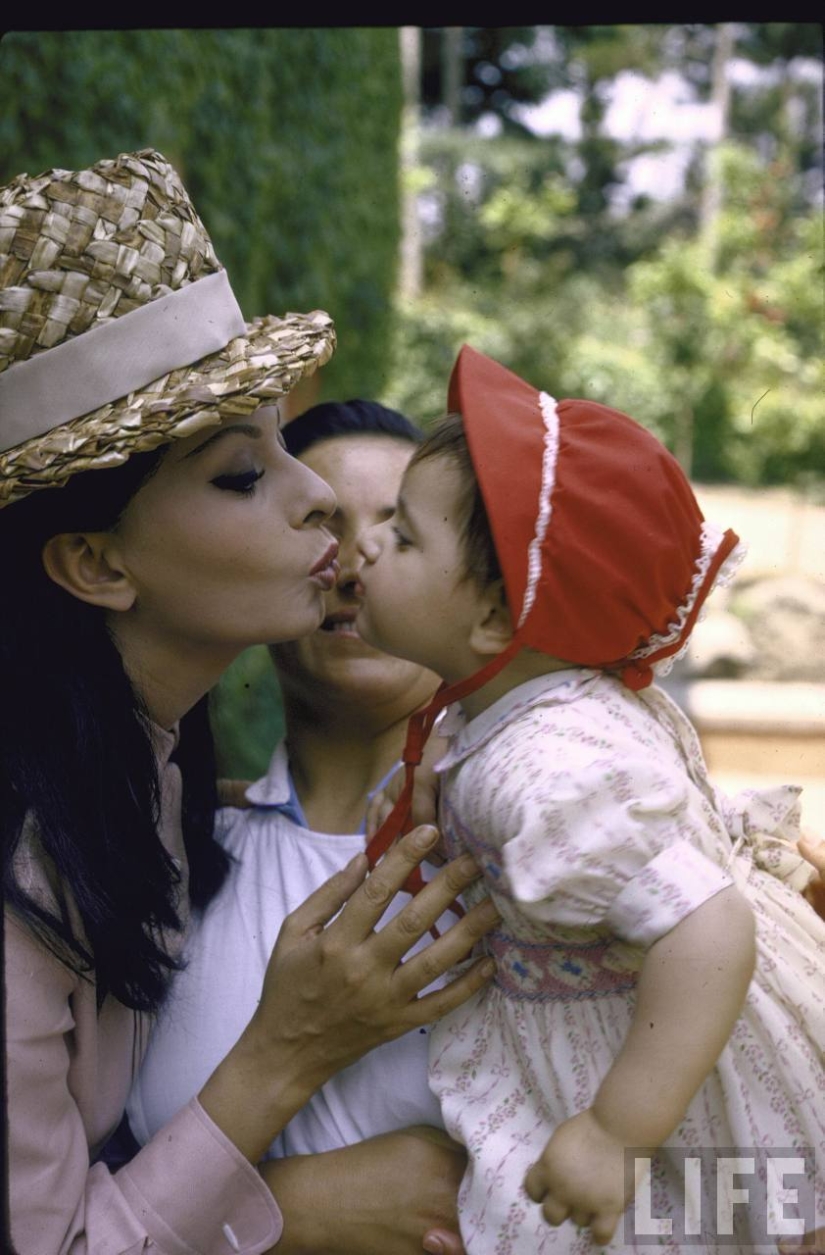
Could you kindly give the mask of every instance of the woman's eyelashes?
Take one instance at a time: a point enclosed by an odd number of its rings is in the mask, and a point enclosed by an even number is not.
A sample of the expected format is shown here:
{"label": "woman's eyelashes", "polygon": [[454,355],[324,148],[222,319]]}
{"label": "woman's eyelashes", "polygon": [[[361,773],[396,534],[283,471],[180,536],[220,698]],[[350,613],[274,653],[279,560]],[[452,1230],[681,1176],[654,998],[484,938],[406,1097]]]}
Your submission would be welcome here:
{"label": "woman's eyelashes", "polygon": [[391,529],[394,539],[394,543],[396,550],[401,550],[410,546],[412,542],[406,535],[404,535],[396,524],[391,524]]}
{"label": "woman's eyelashes", "polygon": [[243,495],[250,495],[254,492],[256,483],[262,478],[265,473],[263,469],[250,469],[243,471],[223,474],[213,478],[211,482],[219,489],[233,492]]}

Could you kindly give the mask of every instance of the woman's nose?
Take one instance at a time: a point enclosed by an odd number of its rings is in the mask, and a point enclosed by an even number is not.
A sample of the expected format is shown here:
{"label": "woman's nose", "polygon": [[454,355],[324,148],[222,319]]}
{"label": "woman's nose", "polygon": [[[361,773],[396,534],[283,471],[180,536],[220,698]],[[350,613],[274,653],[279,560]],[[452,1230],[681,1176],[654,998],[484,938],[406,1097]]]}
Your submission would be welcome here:
{"label": "woman's nose", "polygon": [[328,483],[301,462],[295,460],[295,465],[299,467],[305,478],[305,482],[303,486],[304,497],[303,510],[303,526],[320,526],[334,511],[337,504],[335,493]]}
{"label": "woman's nose", "polygon": [[377,560],[381,552],[382,544],[382,529],[386,528],[386,524],[382,523],[364,529],[358,536],[357,547],[359,553],[364,562],[371,564]]}
{"label": "woman's nose", "polygon": [[339,544],[338,561],[340,570],[337,585],[339,592],[343,589],[353,589],[358,581],[358,575],[364,563],[364,559],[359,549],[356,536],[349,529],[345,529],[344,534],[339,537]]}

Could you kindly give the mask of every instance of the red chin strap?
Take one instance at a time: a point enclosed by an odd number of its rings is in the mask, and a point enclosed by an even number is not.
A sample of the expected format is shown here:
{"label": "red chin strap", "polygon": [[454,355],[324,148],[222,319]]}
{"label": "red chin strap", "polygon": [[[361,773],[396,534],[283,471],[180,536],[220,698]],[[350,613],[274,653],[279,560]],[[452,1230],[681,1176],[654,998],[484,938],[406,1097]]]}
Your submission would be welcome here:
{"label": "red chin strap", "polygon": [[[514,658],[521,648],[521,643],[515,639],[479,671],[452,685],[442,684],[429,704],[410,717],[402,759],[405,769],[405,779],[401,794],[387,818],[368,843],[365,850],[371,871],[394,842],[412,828],[411,807],[416,767],[420,764],[424,749],[438,716],[446,706],[461,699],[484,685],[497,674]],[[402,887],[413,896],[425,885],[420,866],[415,866]],[[455,900],[449,908],[460,918],[465,911]],[[435,938],[440,934],[434,925],[430,931]]]}

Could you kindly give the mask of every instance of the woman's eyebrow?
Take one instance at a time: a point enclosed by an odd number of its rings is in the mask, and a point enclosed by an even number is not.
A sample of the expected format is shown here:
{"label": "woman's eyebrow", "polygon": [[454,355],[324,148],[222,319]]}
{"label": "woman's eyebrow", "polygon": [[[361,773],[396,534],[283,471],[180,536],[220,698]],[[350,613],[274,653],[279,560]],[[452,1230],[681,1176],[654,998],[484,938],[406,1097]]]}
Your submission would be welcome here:
{"label": "woman's eyebrow", "polygon": [[236,423],[229,426],[221,427],[202,443],[185,455],[184,460],[198,455],[222,438],[235,434],[242,434],[254,439],[260,439],[263,435],[261,428],[253,424],[241,423]]}

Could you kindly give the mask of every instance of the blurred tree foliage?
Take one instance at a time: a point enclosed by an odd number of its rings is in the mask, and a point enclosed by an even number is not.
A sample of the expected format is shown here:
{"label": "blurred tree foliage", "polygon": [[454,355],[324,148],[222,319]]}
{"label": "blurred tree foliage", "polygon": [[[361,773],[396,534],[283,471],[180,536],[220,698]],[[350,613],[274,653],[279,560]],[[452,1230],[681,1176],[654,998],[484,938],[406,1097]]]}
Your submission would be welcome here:
{"label": "blurred tree foliage", "polygon": [[32,173],[54,166],[76,169],[103,157],[143,147],[157,147],[177,166],[228,270],[245,315],[325,307],[335,316],[341,350],[322,375],[325,396],[375,394],[385,379],[399,236],[397,152],[402,97],[397,32],[390,28],[283,28],[279,29],[12,32],[0,44],[0,183],[24,169]]}
{"label": "blurred tree foliage", "polygon": [[[664,32],[671,28],[641,25],[620,27],[595,25],[570,27],[560,26],[460,27],[459,110],[457,121],[470,126],[486,115],[494,115],[506,133],[530,137],[531,133],[520,115],[520,107],[538,102],[553,91],[583,86],[593,92],[601,81],[612,78],[623,69],[651,70],[662,61],[665,51]],[[443,107],[448,64],[441,28],[424,29],[421,96],[426,118],[437,122]]]}
{"label": "blurred tree foliage", "polygon": [[[721,28],[707,25],[463,29],[462,125],[442,125],[435,31],[427,32],[424,78],[425,119],[419,152],[429,176],[420,200],[426,229],[425,286],[422,297],[402,307],[388,401],[425,422],[444,408],[446,374],[461,343],[467,340],[555,395],[585,395],[625,410],[660,434],[696,479],[765,483],[809,483],[812,475],[825,476],[823,249],[821,213],[821,88],[816,76],[799,72],[798,58],[821,60],[821,29],[814,24],[744,23],[732,27],[727,108],[719,116],[720,143],[696,137],[687,152],[682,188],[667,199],[626,193],[627,175],[636,156],[668,151],[669,141],[622,141],[606,133],[604,119],[619,76],[631,70],[651,80],[678,73],[685,102],[712,102]],[[574,89],[579,99],[580,136],[537,138],[522,123],[529,96]],[[715,190],[717,208],[708,211],[707,187]]]}

